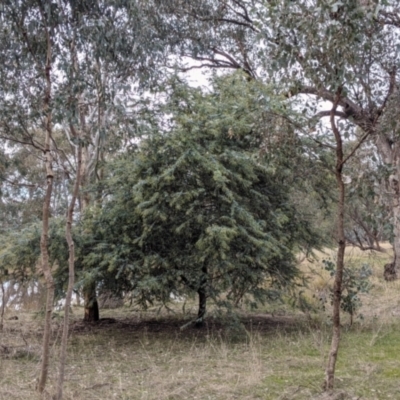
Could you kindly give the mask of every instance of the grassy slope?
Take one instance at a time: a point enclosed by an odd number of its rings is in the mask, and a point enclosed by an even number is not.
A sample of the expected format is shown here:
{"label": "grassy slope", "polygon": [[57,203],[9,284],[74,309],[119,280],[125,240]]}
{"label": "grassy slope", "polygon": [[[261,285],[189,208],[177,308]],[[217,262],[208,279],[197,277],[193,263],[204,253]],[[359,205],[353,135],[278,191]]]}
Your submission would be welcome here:
{"label": "grassy slope", "polygon": [[[212,322],[203,330],[189,329],[180,332],[179,327],[184,324],[183,318],[122,309],[104,312],[103,316],[117,316],[118,323],[85,326],[78,322],[82,310],[75,310],[66,372],[65,399],[256,399],[326,399],[321,393],[325,362],[330,342],[329,318],[323,312],[307,317],[283,306],[272,316],[260,312],[244,317],[246,331],[233,330]],[[361,253],[353,249],[347,256],[352,263],[367,262],[373,267],[373,290],[363,297],[363,320],[358,320],[352,327],[346,326],[347,316],[343,318],[344,327],[337,369],[336,392],[349,399],[399,399],[400,355],[400,282],[387,283],[382,280],[382,266],[390,255]],[[35,398],[32,394],[38,373],[41,339],[41,321],[26,313],[19,313],[19,321],[5,321],[5,330],[0,336],[0,399],[20,399]],[[303,272],[310,275],[308,295],[312,300],[312,294],[329,284],[329,277],[321,273],[317,263],[302,263]],[[56,376],[56,367],[61,321],[55,318],[51,368],[48,390],[53,392]]]}

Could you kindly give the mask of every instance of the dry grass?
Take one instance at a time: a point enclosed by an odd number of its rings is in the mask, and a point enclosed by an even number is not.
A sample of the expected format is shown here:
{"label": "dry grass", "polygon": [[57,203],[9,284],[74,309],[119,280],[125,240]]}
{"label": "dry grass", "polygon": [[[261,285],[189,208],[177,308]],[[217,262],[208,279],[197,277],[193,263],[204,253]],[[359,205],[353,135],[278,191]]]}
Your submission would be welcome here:
{"label": "dry grass", "polygon": [[[244,393],[259,382],[264,374],[266,366],[261,359],[260,343],[256,334],[234,345],[222,337],[218,329],[180,332],[177,319],[155,320],[142,323],[137,316],[131,316],[111,325],[85,326],[79,323],[75,325],[71,337],[69,353],[69,364],[66,375],[65,398],[74,399],[101,399],[105,398],[132,399],[168,399],[209,398],[228,399],[235,398],[235,392]],[[25,399],[31,396],[39,366],[40,342],[39,328],[33,321],[10,321],[1,341],[2,355],[0,374],[1,399]],[[53,366],[56,361],[57,349],[56,339],[53,346]],[[54,382],[56,375],[53,369],[50,375],[50,382]],[[58,329],[55,323],[55,338]],[[47,389],[53,391],[51,385]]]}
{"label": "dry grass", "polygon": [[[208,324],[202,329],[191,328],[179,330],[186,321],[184,316],[164,313],[134,311],[128,308],[104,311],[103,317],[116,317],[117,323],[101,322],[95,325],[84,325],[79,321],[83,310],[75,308],[72,323],[64,395],[64,399],[128,399],[159,400],[202,399],[206,400],[255,399],[399,399],[400,362],[398,356],[400,349],[400,300],[399,296],[400,282],[385,283],[382,277],[382,267],[390,254],[364,253],[349,248],[348,262],[357,263],[369,262],[373,270],[371,292],[363,297],[363,318],[350,328],[345,317],[337,371],[336,392],[328,396],[321,392],[325,362],[330,342],[329,316],[322,312],[307,315],[291,310],[285,304],[272,316],[269,309],[255,314],[243,312],[240,326],[226,326],[217,319],[210,318]],[[4,331],[0,335],[0,399],[33,399],[36,395],[34,389],[39,367],[42,326],[41,318],[35,318],[33,313],[18,312],[19,320],[7,320],[13,314],[9,312],[6,316]],[[315,263],[303,263],[302,270],[310,276],[308,294],[312,300],[312,293],[329,284],[330,277]],[[52,356],[47,398],[53,393],[57,374],[57,360],[60,338],[61,319],[55,318],[53,322]]]}
{"label": "dry grass", "polygon": [[[360,311],[360,315],[370,319],[379,316],[380,321],[391,322],[393,315],[400,314],[400,299],[397,294],[400,287],[400,281],[390,282],[383,281],[383,265],[392,260],[393,253],[391,246],[387,243],[382,243],[383,252],[367,251],[361,251],[360,249],[350,246],[346,248],[346,266],[359,266],[363,264],[368,264],[372,271],[372,275],[370,279],[372,286],[369,293],[360,295],[363,305]],[[335,262],[336,258],[336,250],[326,249],[322,252],[316,252],[314,260],[306,260],[301,263],[300,267],[308,282],[308,287],[305,291],[308,300],[318,308],[318,299],[320,294],[327,294],[329,289],[333,284],[333,278],[321,267],[323,259],[329,259]]]}

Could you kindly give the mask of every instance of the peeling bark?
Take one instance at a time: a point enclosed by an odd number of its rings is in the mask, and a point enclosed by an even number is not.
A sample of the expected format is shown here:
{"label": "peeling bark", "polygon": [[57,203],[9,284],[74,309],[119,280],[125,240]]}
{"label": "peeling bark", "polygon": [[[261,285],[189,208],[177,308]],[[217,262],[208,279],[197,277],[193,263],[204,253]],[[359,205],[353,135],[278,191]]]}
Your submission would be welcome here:
{"label": "peeling bark", "polygon": [[6,299],[5,294],[5,290],[3,280],[0,281],[0,285],[2,292],[2,302],[0,316],[0,331],[4,330],[3,329],[4,316],[5,308],[5,303]]}
{"label": "peeling bark", "polygon": [[72,235],[72,228],[73,218],[76,200],[77,199],[80,185],[80,171],[82,156],[82,145],[79,143],[77,150],[77,174],[75,180],[74,187],[67,214],[66,229],[66,239],[68,244],[69,254],[69,258],[68,262],[69,266],[69,277],[64,312],[64,321],[59,364],[59,376],[57,384],[57,391],[56,400],[62,400],[62,394],[66,360],[69,323],[69,313],[74,285],[75,271],[75,244]]}
{"label": "peeling bark", "polygon": [[345,247],[346,247],[344,224],[345,192],[345,187],[342,174],[344,161],[342,138],[335,122],[335,112],[339,102],[340,96],[338,92],[337,99],[333,106],[330,118],[331,126],[335,137],[336,145],[336,162],[335,175],[339,194],[338,197],[338,212],[337,216],[338,230],[338,245],[335,277],[333,291],[333,328],[331,345],[326,370],[324,385],[324,390],[329,390],[333,388],[334,382],[335,369],[340,341],[340,310],[342,287],[344,264]]}
{"label": "peeling bark", "polygon": [[390,201],[390,205],[392,213],[393,223],[393,245],[394,255],[393,262],[395,274],[394,279],[400,274],[400,143],[391,143],[383,133],[377,136],[376,145],[383,160],[386,165],[394,167],[392,172],[386,184],[389,192]]}
{"label": "peeling bark", "polygon": [[52,45],[49,31],[46,27],[46,35],[47,53],[45,69],[44,70],[46,85],[43,103],[43,109],[45,117],[45,139],[43,152],[44,154],[46,170],[46,180],[47,186],[43,205],[42,228],[42,232],[40,246],[41,250],[42,268],[45,277],[47,290],[46,303],[45,320],[42,351],[42,360],[39,379],[37,387],[38,392],[43,393],[46,383],[49,363],[51,325],[55,286],[49,261],[48,243],[48,239],[50,212],[50,208],[53,186],[54,174],[52,166],[53,159],[51,153],[52,129],[51,92],[52,91],[51,74]]}
{"label": "peeling bark", "polygon": [[206,312],[206,308],[207,296],[206,291],[204,287],[198,288],[199,304],[198,314],[196,322],[196,327],[200,327],[203,326]]}

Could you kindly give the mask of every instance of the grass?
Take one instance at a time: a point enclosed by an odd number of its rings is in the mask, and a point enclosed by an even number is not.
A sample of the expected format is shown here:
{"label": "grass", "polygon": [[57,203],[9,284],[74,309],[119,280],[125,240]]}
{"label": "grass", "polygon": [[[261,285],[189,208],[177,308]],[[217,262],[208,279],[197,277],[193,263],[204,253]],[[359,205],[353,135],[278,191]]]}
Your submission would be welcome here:
{"label": "grass", "polygon": [[[188,328],[183,331],[179,328],[187,322],[187,316],[178,314],[135,311],[131,309],[105,310],[102,317],[115,317],[118,322],[111,324],[84,325],[80,321],[82,309],[75,309],[72,319],[64,395],[64,399],[128,399],[159,400],[202,399],[206,400],[257,399],[400,399],[400,359],[400,313],[399,282],[385,283],[382,278],[383,265],[389,257],[389,254],[363,253],[353,250],[348,253],[348,263],[370,262],[373,271],[371,292],[362,297],[363,306],[360,312],[365,316],[350,327],[347,316],[343,317],[342,339],[337,367],[335,392],[330,398],[323,394],[321,388],[330,341],[329,310],[303,314],[285,305],[252,313],[241,311],[241,327],[221,324],[217,318],[210,318],[203,329]],[[35,398],[34,388],[40,364],[42,319],[31,312],[18,312],[19,320],[6,320],[4,330],[0,335],[0,399],[20,399]],[[47,399],[54,392],[57,375],[57,362],[61,332],[61,319],[53,319],[53,337],[50,374],[47,389]],[[310,274],[307,296],[314,301],[312,294],[322,286],[331,284],[330,277],[321,272],[316,274],[317,264],[302,263],[304,274]]]}

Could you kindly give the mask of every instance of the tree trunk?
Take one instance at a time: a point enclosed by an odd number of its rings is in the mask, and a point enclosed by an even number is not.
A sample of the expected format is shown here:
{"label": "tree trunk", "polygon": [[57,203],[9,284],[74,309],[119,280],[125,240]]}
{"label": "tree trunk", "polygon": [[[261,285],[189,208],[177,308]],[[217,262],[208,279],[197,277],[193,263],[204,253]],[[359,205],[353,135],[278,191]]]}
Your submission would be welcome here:
{"label": "tree trunk", "polygon": [[[39,381],[37,387],[39,392],[42,393],[45,387],[47,378],[49,359],[49,350],[51,330],[51,323],[53,307],[55,286],[49,263],[48,244],[48,240],[50,205],[51,196],[52,192],[53,176],[48,173],[47,182],[47,187],[45,199],[43,207],[43,223],[41,240],[40,245],[41,249],[42,267],[46,282],[47,295],[46,296],[46,304],[45,319],[43,339],[42,357],[42,361]],[[47,163],[51,166],[51,156],[49,150],[47,155],[48,159]]]}
{"label": "tree trunk", "polygon": [[6,301],[5,292],[4,283],[2,279],[0,281],[0,286],[2,290],[2,299],[0,321],[0,333],[3,329],[4,314],[5,308],[5,299]]}
{"label": "tree trunk", "polygon": [[[76,176],[72,196],[67,214],[66,229],[66,239],[69,250],[69,277],[64,312],[64,321],[60,355],[59,370],[59,376],[57,384],[57,391],[56,400],[61,400],[62,396],[66,359],[69,324],[69,313],[74,285],[75,271],[75,244],[72,235],[72,229],[73,217],[76,200],[77,199],[80,185],[80,177],[82,153],[82,147],[79,143],[77,150],[77,161]],[[76,133],[74,136],[77,137]]]}
{"label": "tree trunk", "polygon": [[198,315],[197,318],[196,323],[196,327],[200,327],[203,326],[204,322],[204,318],[206,313],[206,307],[207,297],[206,290],[204,286],[202,286],[202,287],[198,289],[199,303]]}
{"label": "tree trunk", "polygon": [[[82,291],[84,300],[84,322],[95,322],[99,320],[99,309],[96,292],[96,284],[97,283],[93,282],[84,286]],[[89,167],[90,161],[89,151],[86,145],[82,150],[81,177],[81,186],[82,190],[81,201],[81,213],[83,214],[87,208],[90,204],[90,197],[86,189],[89,183],[90,169]]]}
{"label": "tree trunk", "polygon": [[87,285],[83,288],[84,304],[84,322],[95,322],[99,320],[99,310],[97,298],[96,293],[96,287],[95,282]]}
{"label": "tree trunk", "polygon": [[[398,279],[400,272],[400,203],[400,199],[398,187],[399,185],[397,180],[394,189],[396,190],[393,195],[394,196],[393,201],[393,245],[394,257],[393,261],[394,267],[394,279]],[[392,185],[393,187],[393,182]]]}
{"label": "tree trunk", "polygon": [[37,387],[39,394],[43,392],[46,384],[48,371],[50,347],[51,325],[54,297],[55,286],[49,261],[48,242],[49,223],[50,215],[50,207],[53,187],[54,173],[52,167],[52,157],[50,148],[52,139],[52,113],[50,105],[51,101],[51,71],[52,45],[49,31],[46,27],[46,35],[47,53],[45,69],[44,69],[46,84],[45,93],[43,103],[43,109],[45,116],[45,139],[43,151],[45,160],[47,188],[43,204],[42,223],[42,232],[40,244],[42,264],[42,269],[45,277],[47,290],[45,320],[42,350],[42,360],[39,379]]}
{"label": "tree trunk", "polygon": [[376,135],[376,145],[379,153],[386,166],[395,167],[387,182],[387,189],[390,193],[390,205],[392,213],[393,229],[393,246],[394,256],[392,264],[394,265],[394,272],[391,277],[391,280],[397,279],[400,272],[400,143],[398,142],[393,143],[384,133]]}
{"label": "tree trunk", "polygon": [[324,384],[324,389],[329,390],[333,388],[334,382],[335,369],[340,341],[340,310],[345,250],[346,244],[345,240],[344,219],[345,193],[345,187],[342,174],[344,159],[343,154],[342,139],[334,119],[334,115],[340,98],[338,93],[337,101],[334,104],[331,113],[331,126],[335,137],[336,145],[336,162],[335,175],[339,193],[338,200],[338,212],[337,217],[338,233],[338,244],[336,268],[335,278],[333,292],[333,328],[330,352],[328,359]]}
{"label": "tree trunk", "polygon": [[207,294],[207,269],[205,266],[201,269],[203,274],[201,278],[200,285],[197,291],[199,298],[199,305],[198,314],[196,322],[196,327],[200,327],[204,324],[204,320],[206,312]]}

